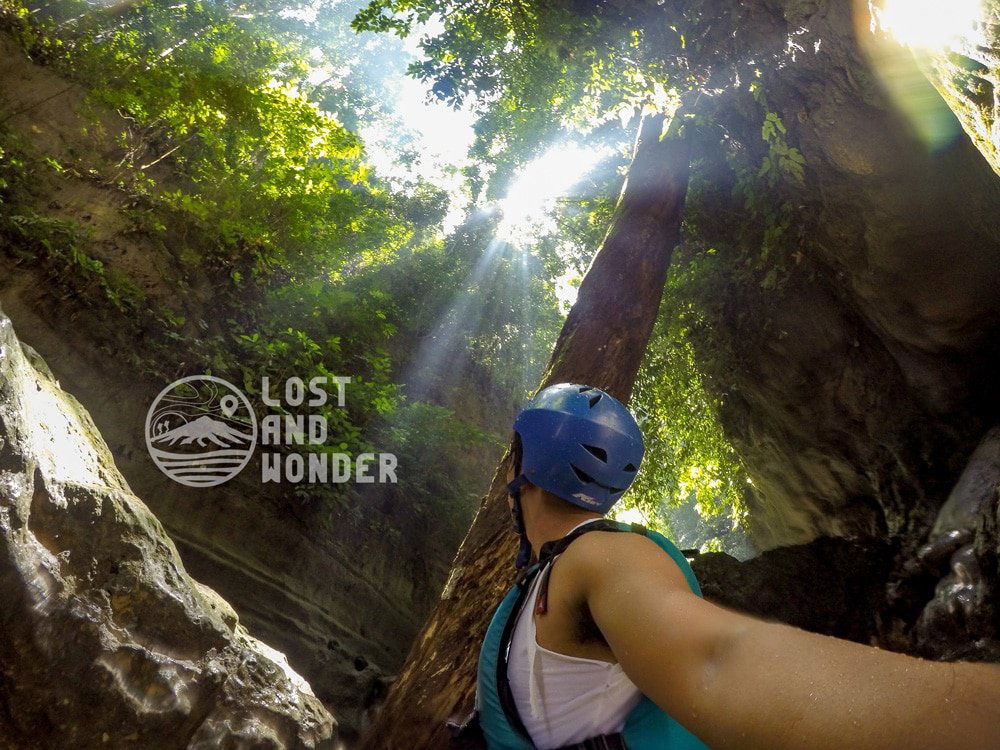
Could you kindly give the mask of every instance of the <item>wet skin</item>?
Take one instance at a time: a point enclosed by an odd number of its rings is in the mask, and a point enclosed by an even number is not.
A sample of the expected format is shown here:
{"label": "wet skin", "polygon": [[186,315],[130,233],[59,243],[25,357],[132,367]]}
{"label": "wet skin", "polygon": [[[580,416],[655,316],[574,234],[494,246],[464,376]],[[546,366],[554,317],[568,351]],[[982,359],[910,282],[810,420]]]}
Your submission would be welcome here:
{"label": "wet skin", "polygon": [[[1000,667],[994,665],[932,662],[756,619],[721,607],[692,594],[679,567],[654,542],[640,535],[593,531],[577,539],[552,566],[548,613],[535,616],[539,645],[564,654],[619,662],[640,690],[713,748],[823,749],[838,750],[1000,748]],[[525,522],[533,547],[559,537],[594,513],[581,515],[544,497],[538,488],[527,484],[522,494]]]}

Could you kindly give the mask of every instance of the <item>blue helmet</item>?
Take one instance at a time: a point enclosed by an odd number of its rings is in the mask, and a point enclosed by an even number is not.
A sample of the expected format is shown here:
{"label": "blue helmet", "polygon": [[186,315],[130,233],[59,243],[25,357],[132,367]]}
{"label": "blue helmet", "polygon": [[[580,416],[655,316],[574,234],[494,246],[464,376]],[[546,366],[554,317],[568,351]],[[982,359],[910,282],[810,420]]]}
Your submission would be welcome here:
{"label": "blue helmet", "polygon": [[603,514],[609,510],[634,480],[644,453],[644,441],[637,423],[625,406],[604,391],[590,386],[564,383],[547,387],[534,396],[517,417],[513,429],[521,438],[523,453],[521,474],[531,483],[577,506]]}

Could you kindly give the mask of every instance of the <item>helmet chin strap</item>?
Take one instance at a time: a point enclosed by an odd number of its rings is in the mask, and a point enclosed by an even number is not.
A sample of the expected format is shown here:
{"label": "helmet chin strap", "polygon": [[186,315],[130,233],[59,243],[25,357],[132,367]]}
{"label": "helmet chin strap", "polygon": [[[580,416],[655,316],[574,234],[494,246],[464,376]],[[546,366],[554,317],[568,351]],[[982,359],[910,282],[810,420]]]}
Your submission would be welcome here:
{"label": "helmet chin strap", "polygon": [[523,485],[528,481],[523,473],[507,484],[507,491],[513,499],[512,515],[513,519],[513,530],[518,534],[520,543],[515,565],[518,570],[525,568],[531,560],[531,545],[527,535],[524,523],[520,492]]}

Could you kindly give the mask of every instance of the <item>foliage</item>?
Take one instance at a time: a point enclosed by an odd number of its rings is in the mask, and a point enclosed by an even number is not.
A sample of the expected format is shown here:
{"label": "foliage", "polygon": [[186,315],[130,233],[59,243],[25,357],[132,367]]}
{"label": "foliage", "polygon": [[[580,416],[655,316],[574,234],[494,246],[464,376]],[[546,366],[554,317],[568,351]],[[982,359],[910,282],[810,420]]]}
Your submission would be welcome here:
{"label": "foliage", "polygon": [[[421,407],[407,400],[402,379],[408,359],[479,260],[484,248],[441,239],[439,227],[445,198],[440,190],[417,179],[397,193],[369,171],[359,137],[345,128],[321,103],[344,111],[379,97],[376,89],[338,96],[343,87],[310,85],[304,43],[318,37],[258,9],[246,12],[222,4],[193,2],[172,6],[140,2],[106,13],[67,1],[54,18],[20,26],[21,39],[34,55],[89,86],[95,129],[101,126],[99,114],[113,108],[123,116],[120,165],[70,165],[70,171],[112,181],[139,233],[152,238],[180,262],[184,275],[175,279],[180,306],[147,296],[126,276],[89,254],[88,231],[69,220],[46,217],[30,176],[57,163],[48,154],[34,154],[5,137],[0,169],[7,211],[1,230],[21,262],[39,264],[105,325],[108,348],[140,370],[164,382],[190,372],[210,372],[241,384],[249,394],[258,394],[262,374],[275,383],[289,376],[351,375],[346,409],[326,408],[332,441],[314,450],[357,452],[370,450],[385,423],[406,424],[393,434],[405,451],[457,450],[459,436],[476,445],[483,437],[445,408],[434,412],[434,418],[414,419]],[[475,376],[503,392],[511,387],[498,349],[518,336],[509,300],[453,342],[456,349],[472,348],[481,361]],[[213,320],[185,301],[197,276],[210,281]],[[406,476],[407,485],[422,485],[426,463],[409,461],[415,474]],[[370,111],[354,111],[354,123],[373,116]],[[520,380],[509,400],[519,399],[524,388]]]}
{"label": "foliage", "polygon": [[680,261],[672,265],[656,326],[637,381],[632,404],[640,419],[647,442],[647,453],[635,486],[626,497],[628,504],[654,517],[659,503],[678,504],[686,501],[694,492],[698,512],[705,519],[727,512],[737,521],[745,511],[741,495],[746,478],[738,458],[723,433],[717,415],[719,405],[703,384],[704,375],[697,364],[689,330],[702,322],[697,287],[705,271],[702,266],[715,262],[714,253],[710,252],[686,262]]}
{"label": "foliage", "polygon": [[[734,282],[777,291],[800,265],[814,216],[804,207],[807,166],[801,152],[791,143],[787,125],[769,105],[765,91],[770,70],[789,62],[785,40],[761,36],[752,8],[697,1],[678,6],[654,1],[629,3],[505,2],[474,6],[455,0],[372,0],[355,21],[355,28],[405,33],[436,18],[438,29],[421,40],[425,58],[409,72],[431,83],[437,96],[455,105],[475,106],[481,114],[476,155],[492,169],[487,197],[504,187],[516,162],[575,130],[577,137],[615,145],[621,162],[641,108],[670,112],[682,105],[695,143],[685,231],[690,246],[702,249],[673,269],[635,395],[637,407],[649,415],[650,455],[640,481],[626,501],[648,512],[660,501],[681,502],[696,491],[699,510],[708,516],[727,511],[737,519],[743,514],[742,493],[745,476],[717,418],[723,389],[708,381],[722,374],[705,368],[715,354],[703,349],[696,358],[692,330],[705,326],[715,304],[705,290],[709,276],[728,276]],[[581,268],[600,241],[621,175],[606,173],[591,202],[561,207],[558,220],[562,236],[543,237],[539,244]],[[730,246],[724,254],[709,250],[722,241]]]}
{"label": "foliage", "polygon": [[38,173],[49,169],[61,172],[63,167],[50,157],[39,158],[31,154],[20,138],[6,127],[0,126],[0,208],[0,232],[7,252],[17,261],[44,259],[52,269],[61,269],[55,278],[65,288],[72,288],[63,274],[76,281],[76,290],[93,304],[108,304],[120,315],[135,315],[145,304],[144,295],[140,288],[118,269],[106,267],[102,261],[87,253],[89,238],[85,230],[70,220],[54,218],[39,213],[26,197],[30,196]]}
{"label": "foliage", "polygon": [[[643,109],[685,113],[695,145],[685,228],[690,247],[702,248],[673,269],[636,393],[636,406],[649,415],[650,457],[631,501],[643,509],[696,492],[700,512],[740,514],[741,469],[718,424],[720,389],[711,381],[710,352],[696,351],[691,334],[709,316],[704,289],[707,274],[722,274],[775,291],[798,268],[810,222],[801,217],[807,166],[787,123],[770,107],[765,94],[770,67],[782,63],[787,40],[762,38],[752,9],[697,0],[679,6],[652,0],[634,2],[398,0],[322,4],[186,1],[178,5],[130,2],[106,12],[92,12],[76,0],[59,0],[55,22],[25,32],[28,46],[92,86],[95,105],[115,108],[132,121],[118,182],[140,200],[146,230],[169,238],[194,273],[211,277],[224,321],[189,364],[227,370],[252,390],[260,375],[350,373],[358,399],[347,413],[332,414],[352,450],[363,449],[374,427],[409,407],[405,394],[416,389],[450,403],[460,388],[497,389],[503,402],[517,403],[534,384],[561,321],[556,287],[581,274],[604,235],[621,184],[634,128]],[[408,67],[441,101],[477,112],[476,141],[465,175],[472,195],[487,209],[507,193],[519,168],[556,143],[571,140],[612,154],[551,211],[552,224],[523,248],[497,240],[495,215],[474,213],[447,238],[438,232],[445,196],[420,178],[390,185],[369,170],[358,131],[373,120],[390,118],[384,79],[356,64],[367,56],[383,55],[386,70],[400,71],[404,59],[391,35],[421,34],[422,58]],[[190,338],[195,322],[176,312],[158,313],[164,337]],[[406,134],[396,143],[402,164],[420,158]],[[725,241],[738,252],[711,253]]]}
{"label": "foliage", "polygon": [[[489,164],[494,186],[504,186],[519,163],[531,157],[569,128],[589,132],[604,122],[631,121],[637,108],[647,103],[667,107],[672,95],[663,85],[665,64],[663,55],[649,56],[650,48],[679,51],[684,41],[675,27],[657,25],[641,33],[635,30],[634,22],[654,11],[654,2],[615,4],[622,15],[615,17],[610,5],[588,7],[583,14],[571,3],[504,2],[479,4],[434,0],[373,0],[355,19],[356,29],[410,33],[418,25],[436,18],[443,25],[440,33],[423,37],[421,46],[426,59],[410,65],[410,73],[430,83],[436,96],[452,105],[473,105],[480,116],[474,156]],[[472,175],[477,187],[484,187],[478,175]]]}
{"label": "foliage", "polygon": [[141,185],[142,171],[169,157],[173,177],[184,181],[155,190],[150,197],[185,216],[186,220],[214,230],[220,260],[231,260],[244,254],[253,273],[262,274],[283,263],[320,260],[328,267],[375,247],[396,248],[408,237],[384,191],[367,181],[360,140],[297,91],[306,68],[294,49],[261,32],[250,22],[233,16],[222,6],[198,2],[169,7],[150,3],[137,6],[132,15],[118,18],[109,28],[98,14],[90,16],[88,33],[74,38],[72,46],[47,38],[48,56],[76,76],[102,83],[92,89],[95,101],[127,114],[138,126],[141,139],[152,143],[152,153],[133,160],[131,177]]}

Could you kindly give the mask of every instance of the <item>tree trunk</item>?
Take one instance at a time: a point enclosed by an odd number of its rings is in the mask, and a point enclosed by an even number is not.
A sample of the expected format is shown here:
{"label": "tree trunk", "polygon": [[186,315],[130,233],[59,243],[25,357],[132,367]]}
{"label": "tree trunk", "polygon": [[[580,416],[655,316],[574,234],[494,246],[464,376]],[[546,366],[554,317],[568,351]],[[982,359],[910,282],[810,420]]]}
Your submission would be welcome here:
{"label": "tree trunk", "polygon": [[[657,314],[672,251],[677,244],[688,179],[688,143],[683,137],[665,137],[665,117],[648,115],[641,124],[629,173],[607,235],[587,272],[558,339],[541,385],[569,380],[601,387],[627,402]],[[472,707],[478,650],[497,602],[513,579],[516,546],[504,492],[507,456],[499,466],[471,529],[458,552],[441,599],[415,644],[379,715],[364,739],[364,748],[398,749],[443,747],[447,744],[446,718]]]}

